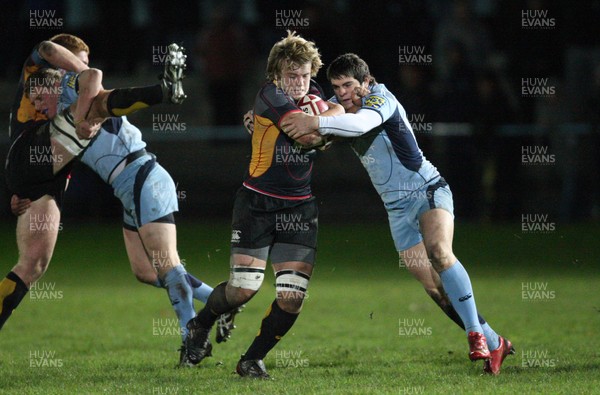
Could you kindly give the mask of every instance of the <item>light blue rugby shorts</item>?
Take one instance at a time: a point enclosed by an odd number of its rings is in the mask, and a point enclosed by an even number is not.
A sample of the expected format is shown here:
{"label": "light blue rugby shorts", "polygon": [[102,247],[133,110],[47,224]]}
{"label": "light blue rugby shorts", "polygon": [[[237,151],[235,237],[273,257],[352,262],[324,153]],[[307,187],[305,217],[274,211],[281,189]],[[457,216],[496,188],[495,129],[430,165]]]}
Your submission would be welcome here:
{"label": "light blue rugby shorts", "polygon": [[434,182],[424,186],[410,195],[395,202],[385,204],[392,236],[397,251],[403,251],[417,244],[423,240],[419,227],[419,219],[422,214],[427,211],[436,208],[446,209],[454,218],[452,193],[449,186],[443,178],[439,178]]}

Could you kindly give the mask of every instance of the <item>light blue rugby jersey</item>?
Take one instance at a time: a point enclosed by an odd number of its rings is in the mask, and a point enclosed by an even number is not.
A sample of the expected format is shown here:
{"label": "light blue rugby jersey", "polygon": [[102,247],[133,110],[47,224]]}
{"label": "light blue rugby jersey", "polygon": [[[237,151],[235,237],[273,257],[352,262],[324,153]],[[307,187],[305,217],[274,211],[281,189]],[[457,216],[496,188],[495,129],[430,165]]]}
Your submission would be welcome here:
{"label": "light blue rugby jersey", "polygon": [[[102,124],[101,129],[85,151],[80,159],[84,163],[100,176],[104,181],[108,183],[110,175],[117,165],[121,162],[131,153],[137,151],[146,147],[146,143],[142,139],[142,134],[140,130],[132,124],[124,116],[110,118]],[[62,90],[58,106],[60,111],[69,106],[77,100],[76,82],[77,74],[72,72],[68,72],[64,76],[61,81]]]}
{"label": "light blue rugby jersey", "polygon": [[[392,93],[382,83],[369,86],[371,93],[362,99],[362,106],[359,111],[375,111],[380,115],[383,121],[381,125],[358,137],[350,138],[351,146],[360,159],[368,173],[374,186],[384,202],[389,203],[408,197],[415,191],[441,176],[438,170],[426,159],[419,147],[404,109]],[[331,101],[338,102],[334,96]]]}

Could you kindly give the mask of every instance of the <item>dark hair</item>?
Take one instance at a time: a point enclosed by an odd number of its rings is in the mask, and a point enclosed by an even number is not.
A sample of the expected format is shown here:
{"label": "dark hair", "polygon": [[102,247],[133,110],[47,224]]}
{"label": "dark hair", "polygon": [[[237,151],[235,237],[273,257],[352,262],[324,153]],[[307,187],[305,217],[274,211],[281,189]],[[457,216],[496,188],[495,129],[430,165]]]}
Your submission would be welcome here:
{"label": "dark hair", "polygon": [[368,80],[369,84],[376,83],[375,78],[370,73],[367,63],[357,55],[353,53],[347,53],[337,57],[329,66],[327,69],[327,76],[328,80],[337,79],[344,77],[356,78],[361,83],[366,79]]}

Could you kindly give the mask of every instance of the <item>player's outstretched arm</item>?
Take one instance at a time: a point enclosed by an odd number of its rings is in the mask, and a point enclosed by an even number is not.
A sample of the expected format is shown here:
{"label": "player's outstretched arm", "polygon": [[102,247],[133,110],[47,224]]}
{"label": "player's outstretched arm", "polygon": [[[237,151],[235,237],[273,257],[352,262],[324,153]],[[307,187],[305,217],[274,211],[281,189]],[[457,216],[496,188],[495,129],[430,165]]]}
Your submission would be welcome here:
{"label": "player's outstretched arm", "polygon": [[73,71],[79,73],[89,68],[88,66],[68,49],[62,46],[49,41],[43,41],[38,47],[38,52],[41,57],[53,66],[69,71]]}
{"label": "player's outstretched arm", "polygon": [[378,112],[367,109],[362,109],[355,113],[348,113],[341,115],[329,117],[318,117],[318,129],[320,134],[325,135],[333,135],[341,137],[357,137],[368,132],[383,123],[383,119]]}
{"label": "player's outstretched arm", "polygon": [[88,69],[81,73],[78,80],[79,86],[79,95],[76,103],[71,106],[72,115],[77,127],[77,135],[81,138],[91,138],[98,130],[98,125],[104,121],[102,118],[86,119],[91,107],[98,95],[103,90],[102,83],[102,72],[97,69]]}

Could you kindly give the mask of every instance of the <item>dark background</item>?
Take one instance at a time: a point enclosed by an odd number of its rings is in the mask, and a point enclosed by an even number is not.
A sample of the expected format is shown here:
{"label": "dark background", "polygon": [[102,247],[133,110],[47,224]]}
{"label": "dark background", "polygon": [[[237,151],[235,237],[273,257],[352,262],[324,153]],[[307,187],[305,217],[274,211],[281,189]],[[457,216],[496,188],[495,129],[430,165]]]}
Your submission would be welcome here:
{"label": "dark background", "polygon": [[[250,153],[249,138],[241,126],[241,116],[250,107],[263,79],[267,55],[272,45],[285,35],[285,25],[317,43],[326,67],[339,54],[353,51],[366,60],[378,81],[386,84],[405,107],[423,152],[439,169],[453,189],[457,220],[519,222],[524,214],[547,214],[549,222],[597,221],[600,217],[599,144],[600,84],[600,1],[347,1],[158,1],[59,0],[53,1],[4,2],[1,17],[0,64],[0,110],[6,130],[21,65],[36,43],[62,31],[81,36],[91,48],[91,65],[104,71],[105,87],[153,84],[162,67],[154,55],[171,42],[181,42],[188,51],[188,68],[185,87],[188,98],[182,106],[167,105],[137,113],[129,119],[143,130],[148,146],[177,182],[180,200],[180,218],[229,218],[235,190],[240,186]],[[385,212],[364,170],[347,145],[342,143],[321,155],[315,168],[314,191],[321,201],[322,220],[384,220]],[[64,209],[65,218],[120,218],[119,204],[109,189],[85,166],[76,166]],[[539,97],[523,94],[523,79],[543,79],[553,93]],[[522,150],[529,147],[545,150],[554,160],[543,165],[523,163]],[[399,53],[408,49],[421,49],[428,61],[411,64],[399,60]],[[7,190],[0,191],[1,215],[10,219]],[[523,26],[523,12],[535,22],[546,24],[545,28]],[[0,134],[0,154],[4,157],[8,148],[7,132]],[[323,68],[316,80],[331,94]]]}

